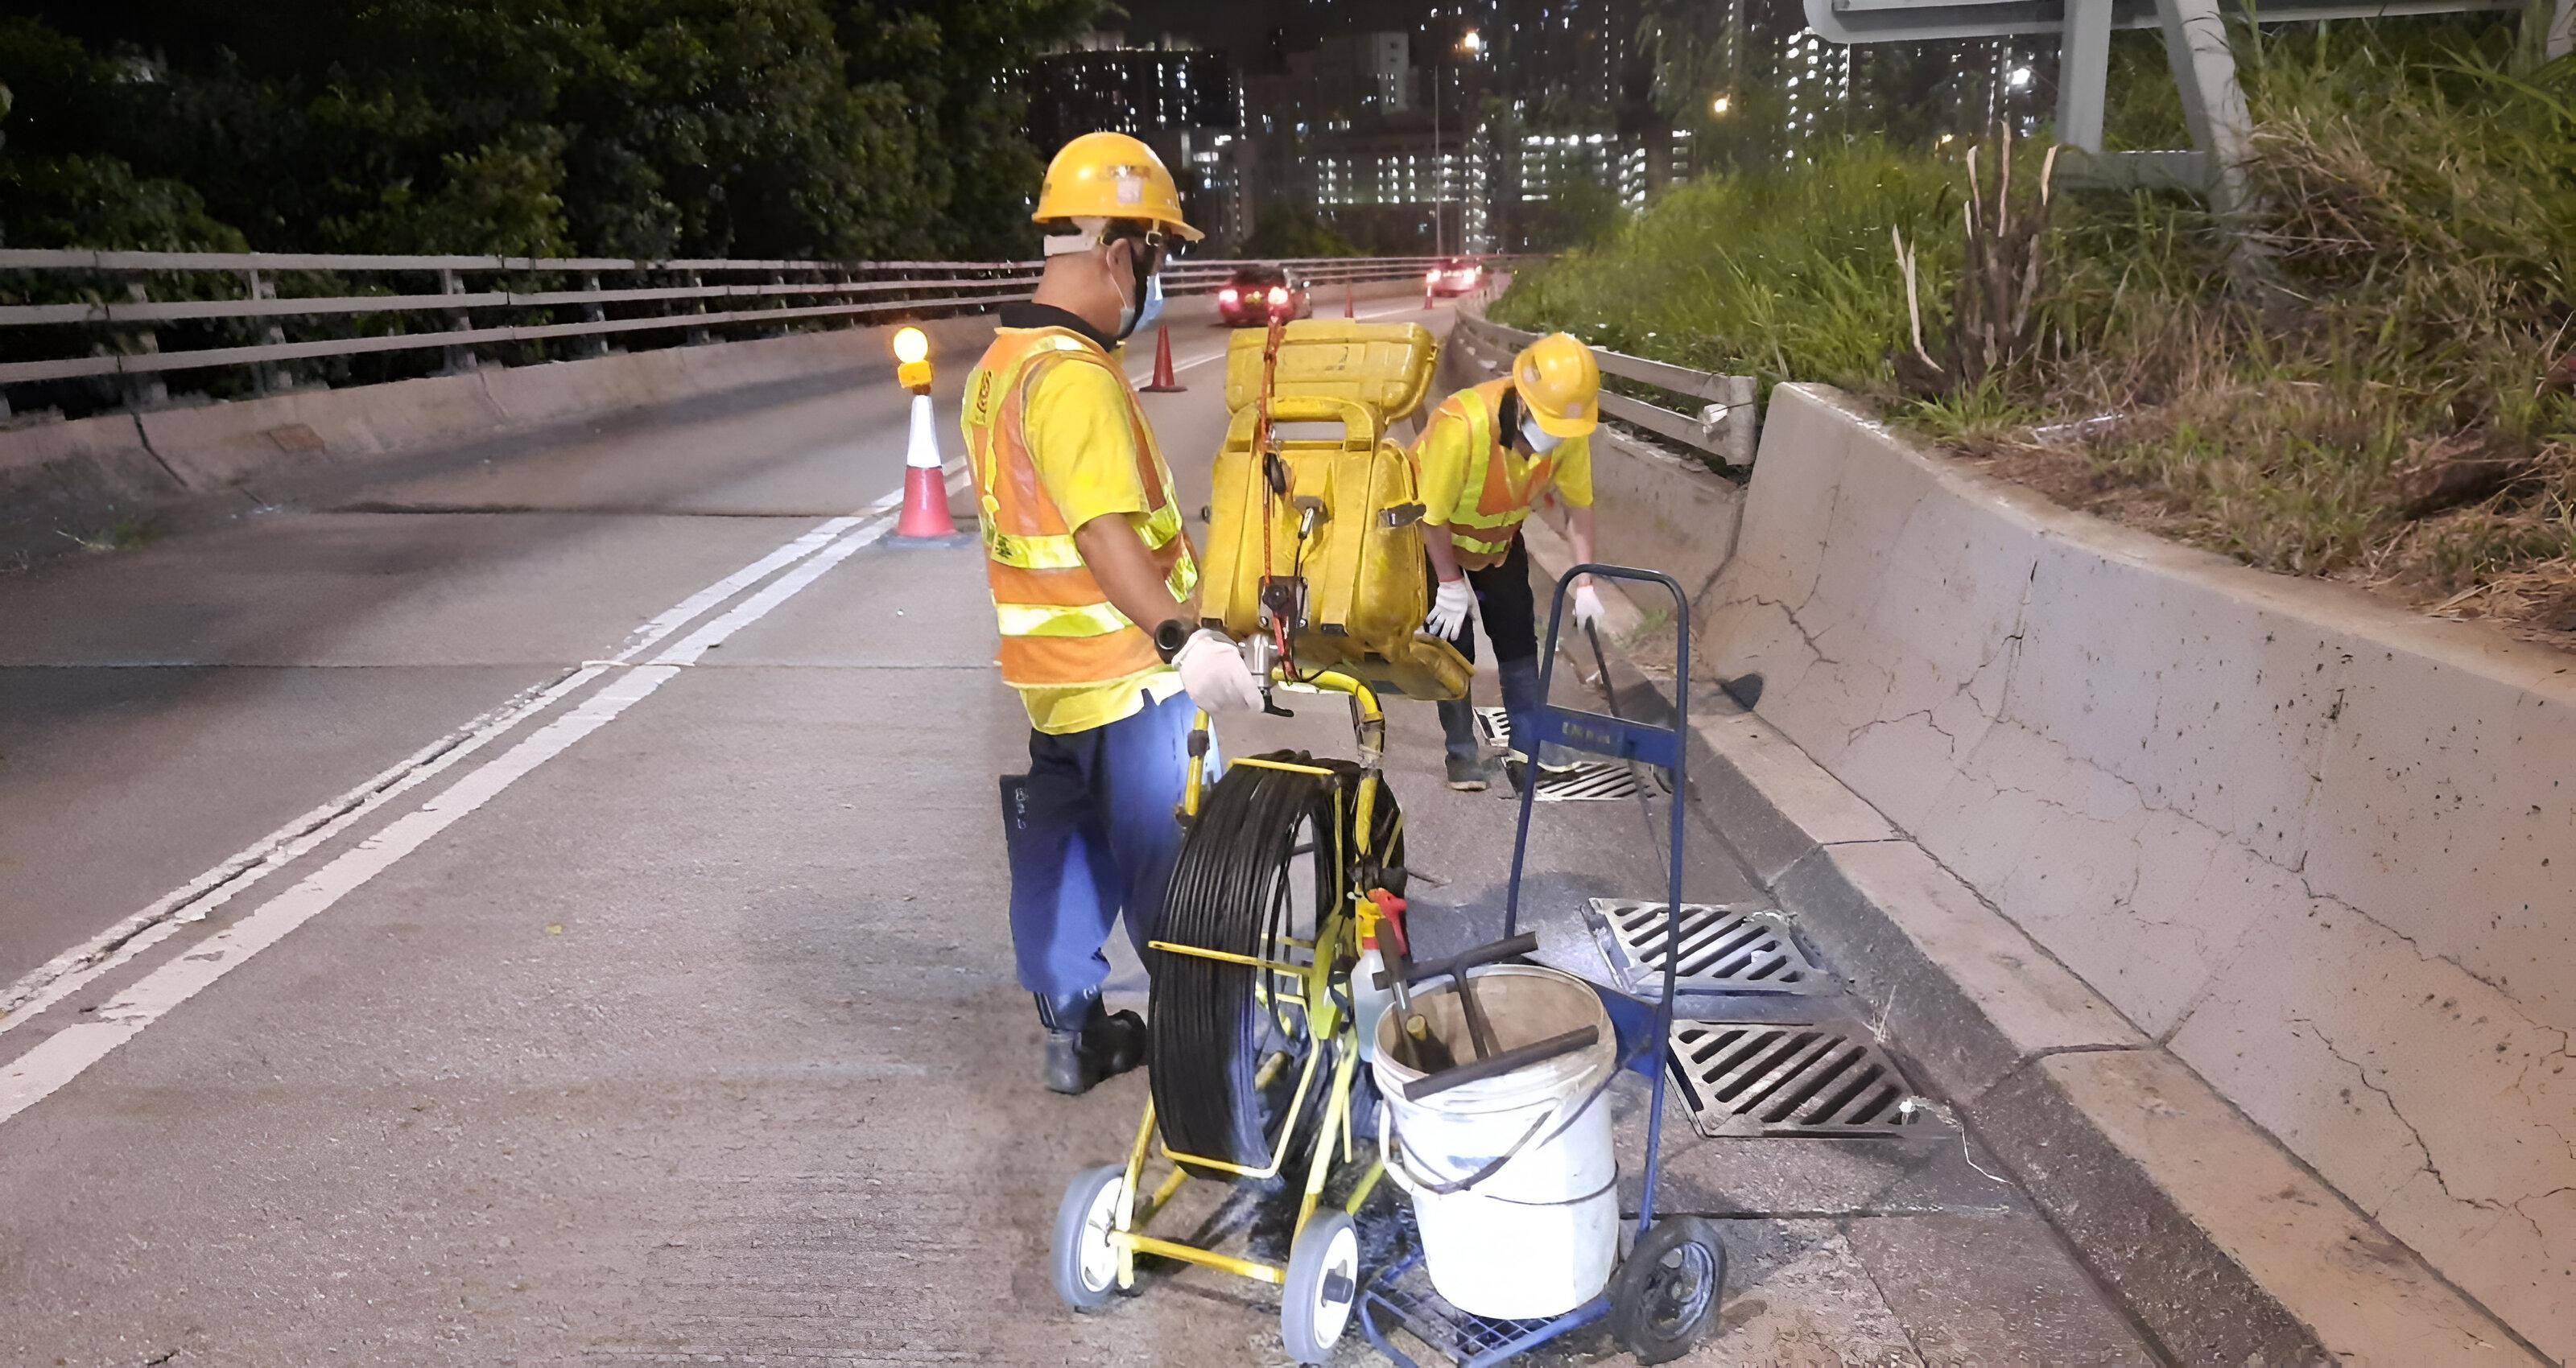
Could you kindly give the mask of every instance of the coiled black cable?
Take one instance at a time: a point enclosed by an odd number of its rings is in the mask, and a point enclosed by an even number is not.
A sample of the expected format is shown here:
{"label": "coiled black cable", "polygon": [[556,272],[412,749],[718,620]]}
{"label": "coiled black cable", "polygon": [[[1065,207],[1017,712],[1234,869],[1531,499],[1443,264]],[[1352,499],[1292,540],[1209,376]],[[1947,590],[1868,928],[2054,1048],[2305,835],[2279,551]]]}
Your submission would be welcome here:
{"label": "coiled black cable", "polygon": [[[1292,960],[1287,938],[1309,938],[1356,878],[1382,884],[1402,877],[1373,866],[1401,866],[1401,820],[1392,795],[1380,786],[1373,823],[1382,860],[1345,871],[1336,862],[1358,856],[1348,836],[1360,770],[1350,763],[1279,751],[1262,757],[1326,770],[1318,774],[1238,763],[1211,789],[1176,862],[1156,936],[1165,942],[1262,959]],[[1314,1042],[1300,1011],[1278,1010],[1270,995],[1281,986],[1262,970],[1195,956],[1161,952],[1152,955],[1148,1040],[1149,1080],[1164,1144],[1172,1151],[1249,1167],[1264,1166],[1275,1153]],[[1299,863],[1310,872],[1311,906],[1294,906]],[[1303,1126],[1319,1120],[1323,1109],[1319,1087],[1302,1110]],[[1264,1085],[1257,1085],[1262,1063],[1275,1052],[1288,1056]]]}

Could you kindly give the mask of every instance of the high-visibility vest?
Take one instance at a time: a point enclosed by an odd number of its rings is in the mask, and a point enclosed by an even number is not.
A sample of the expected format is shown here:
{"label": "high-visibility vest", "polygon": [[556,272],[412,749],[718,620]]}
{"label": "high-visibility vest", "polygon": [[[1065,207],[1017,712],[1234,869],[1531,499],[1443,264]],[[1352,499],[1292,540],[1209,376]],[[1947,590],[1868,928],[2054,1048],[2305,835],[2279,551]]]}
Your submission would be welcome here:
{"label": "high-visibility vest", "polygon": [[1140,532],[1178,606],[1196,588],[1198,575],[1162,460],[1136,398],[1115,362],[1093,343],[1061,328],[1002,329],[968,380],[963,426],[1001,640],[999,661],[1004,682],[1028,689],[1112,683],[1163,664],[1148,635],[1116,607],[1083,562],[1072,530],[1046,491],[1027,444],[1024,421],[1026,402],[1044,371],[1056,364],[1091,364],[1109,369],[1127,395],[1128,417],[1148,511]]}
{"label": "high-visibility vest", "polygon": [[[1513,459],[1497,446],[1497,429],[1502,401],[1513,383],[1507,376],[1461,390],[1442,402],[1415,449],[1418,469],[1432,431],[1443,419],[1466,424],[1469,451],[1459,506],[1451,513],[1448,525],[1459,565],[1468,569],[1487,569],[1504,561],[1536,497],[1552,484],[1554,457],[1538,455],[1516,480]],[[1475,491],[1473,508],[1467,505],[1466,491]]]}

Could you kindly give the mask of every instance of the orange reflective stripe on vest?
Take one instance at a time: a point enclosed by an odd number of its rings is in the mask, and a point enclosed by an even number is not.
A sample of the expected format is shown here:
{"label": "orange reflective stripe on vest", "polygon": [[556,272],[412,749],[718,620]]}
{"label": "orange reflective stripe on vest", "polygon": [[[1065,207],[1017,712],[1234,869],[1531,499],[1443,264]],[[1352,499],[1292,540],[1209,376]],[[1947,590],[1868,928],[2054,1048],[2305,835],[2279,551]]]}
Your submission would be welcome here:
{"label": "orange reflective stripe on vest", "polygon": [[[1124,377],[1105,353],[1075,334],[1061,329],[1002,329],[969,380],[963,423],[1000,636],[1000,663],[1005,681],[1020,687],[1047,688],[1112,682],[1155,667],[1161,662],[1148,637],[1115,607],[1084,564],[1070,528],[1044,486],[1026,442],[1025,407],[1040,375],[1053,364],[1096,364]],[[1148,509],[1140,531],[1177,603],[1195,589],[1198,575],[1149,430],[1131,392],[1127,412]]]}
{"label": "orange reflective stripe on vest", "polygon": [[1549,488],[1553,477],[1553,457],[1538,456],[1514,478],[1515,457],[1502,448],[1511,435],[1496,433],[1502,401],[1513,383],[1506,376],[1458,392],[1441,405],[1441,416],[1454,417],[1467,424],[1469,457],[1461,488],[1479,491],[1474,509],[1462,506],[1452,511],[1449,523],[1453,542],[1474,569],[1499,562],[1508,552],[1537,495]]}

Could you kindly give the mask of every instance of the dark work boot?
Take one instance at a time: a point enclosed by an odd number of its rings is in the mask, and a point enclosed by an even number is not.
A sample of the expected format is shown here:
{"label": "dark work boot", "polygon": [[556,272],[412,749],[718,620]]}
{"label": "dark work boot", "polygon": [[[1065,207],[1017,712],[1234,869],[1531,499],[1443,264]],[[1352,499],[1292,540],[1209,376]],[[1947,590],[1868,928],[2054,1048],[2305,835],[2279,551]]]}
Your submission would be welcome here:
{"label": "dark work boot", "polygon": [[1048,1090],[1067,1095],[1081,1095],[1099,1082],[1137,1067],[1144,1060],[1146,1040],[1143,1020],[1133,1011],[1107,1012],[1096,995],[1090,994],[1056,1002],[1038,998],[1039,1013],[1047,1031],[1041,1077]]}

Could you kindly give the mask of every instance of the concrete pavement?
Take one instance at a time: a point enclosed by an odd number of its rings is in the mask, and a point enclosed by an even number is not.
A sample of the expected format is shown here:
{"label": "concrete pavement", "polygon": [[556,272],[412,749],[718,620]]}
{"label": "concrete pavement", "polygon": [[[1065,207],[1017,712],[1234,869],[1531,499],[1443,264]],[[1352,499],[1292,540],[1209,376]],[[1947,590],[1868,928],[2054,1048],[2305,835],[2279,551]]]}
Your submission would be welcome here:
{"label": "concrete pavement", "polygon": [[[1047,1285],[1043,1251],[1062,1183],[1125,1145],[1144,1091],[1136,1077],[1068,1101],[1035,1086],[1036,1020],[1011,979],[992,777],[1024,763],[1022,714],[990,671],[991,623],[974,549],[889,546],[881,517],[832,524],[900,487],[901,394],[823,392],[754,409],[701,405],[538,446],[480,454],[228,528],[0,581],[0,983],[34,970],[238,856],[252,860],[211,913],[49,980],[59,999],[0,1019],[0,1362],[41,1364],[566,1363],[1278,1363],[1273,1303],[1252,1285],[1183,1273],[1098,1317],[1065,1313]],[[1886,1141],[1703,1141],[1675,1128],[1674,1200],[1719,1217],[1736,1261],[1724,1334],[1701,1363],[2152,1363],[2022,1197],[1955,1131],[1935,1125]],[[1390,777],[1406,804],[1432,947],[1476,940],[1497,916],[1511,805],[1441,790],[1428,708],[1398,709]],[[1599,969],[1567,914],[1584,896],[1654,895],[1660,825],[1631,804],[1546,811],[1531,880],[1552,958]],[[1147,400],[1193,512],[1222,426],[1218,330],[1175,335],[1188,393]],[[1334,708],[1231,733],[1230,751],[1292,743],[1348,751]],[[1727,901],[1753,887],[1711,839],[1695,845],[1689,896]]]}

